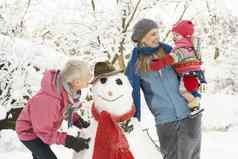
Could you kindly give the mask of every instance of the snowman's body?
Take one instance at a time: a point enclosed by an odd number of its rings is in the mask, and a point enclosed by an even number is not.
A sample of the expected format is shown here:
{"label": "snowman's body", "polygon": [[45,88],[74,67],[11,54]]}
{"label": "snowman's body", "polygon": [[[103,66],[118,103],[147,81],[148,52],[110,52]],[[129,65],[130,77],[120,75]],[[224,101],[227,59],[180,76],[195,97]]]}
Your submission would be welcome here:
{"label": "snowman's body", "polygon": [[[96,109],[100,112],[105,110],[111,114],[119,116],[128,112],[132,109],[133,105],[133,101],[131,95],[132,89],[126,76],[122,74],[118,74],[111,76],[98,80],[93,86],[92,91]],[[142,130],[141,126],[136,118],[132,117],[130,122],[133,126],[133,130],[129,133],[123,132],[128,142],[130,150],[135,159],[144,159],[148,158],[153,159],[162,159],[160,152],[157,149],[146,134]],[[92,118],[90,127],[81,131],[80,136],[87,138],[90,136],[91,140],[89,144],[89,149],[80,152],[73,155],[73,159],[93,159],[94,147],[97,130],[98,125],[98,121]]]}

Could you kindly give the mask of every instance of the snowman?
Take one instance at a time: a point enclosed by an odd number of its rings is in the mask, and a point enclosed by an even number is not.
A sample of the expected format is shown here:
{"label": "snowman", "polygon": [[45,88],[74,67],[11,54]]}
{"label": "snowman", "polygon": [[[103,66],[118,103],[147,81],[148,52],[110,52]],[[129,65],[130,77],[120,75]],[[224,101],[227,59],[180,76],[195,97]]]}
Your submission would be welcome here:
{"label": "snowman", "polygon": [[135,112],[135,108],[131,94],[132,94],[132,89],[129,82],[127,78],[124,74],[119,71],[116,71],[114,67],[108,62],[98,62],[95,66],[94,75],[95,77],[92,82],[92,94],[94,103],[91,109],[92,114],[92,118],[90,126],[80,132],[80,136],[88,138],[91,138],[89,145],[89,149],[84,150],[78,153],[74,152],[73,159],[145,159],[149,157],[151,159],[162,159],[161,154],[142,129],[137,119],[133,117]]}

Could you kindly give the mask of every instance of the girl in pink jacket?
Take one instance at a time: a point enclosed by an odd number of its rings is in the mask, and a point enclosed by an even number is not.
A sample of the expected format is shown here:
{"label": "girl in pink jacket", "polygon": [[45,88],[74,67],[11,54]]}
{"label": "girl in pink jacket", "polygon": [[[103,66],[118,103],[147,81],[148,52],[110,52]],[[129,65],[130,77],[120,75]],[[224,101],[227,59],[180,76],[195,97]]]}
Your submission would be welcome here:
{"label": "girl in pink jacket", "polygon": [[22,142],[32,153],[34,159],[57,159],[55,155],[51,150],[49,145],[54,144],[61,144],[69,148],[73,149],[77,152],[88,148],[88,143],[90,139],[85,139],[83,138],[70,136],[63,132],[59,132],[58,130],[62,123],[63,119],[68,119],[69,124],[72,124],[79,128],[85,128],[89,126],[89,123],[83,120],[78,114],[74,113],[64,113],[76,106],[81,93],[80,89],[88,86],[88,82],[91,77],[90,73],[90,69],[87,63],[81,61],[75,60],[69,60],[62,71],[56,70],[49,70],[45,72],[43,78],[41,82],[41,87],[39,91],[30,99],[20,114],[16,123],[16,131],[19,138]]}

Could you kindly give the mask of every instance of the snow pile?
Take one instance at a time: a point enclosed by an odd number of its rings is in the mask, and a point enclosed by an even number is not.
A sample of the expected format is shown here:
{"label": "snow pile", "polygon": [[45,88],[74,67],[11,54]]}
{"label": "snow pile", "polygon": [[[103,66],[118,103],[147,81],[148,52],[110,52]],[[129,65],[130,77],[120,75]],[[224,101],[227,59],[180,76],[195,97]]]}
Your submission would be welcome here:
{"label": "snow pile", "polygon": [[227,131],[229,128],[236,127],[238,126],[238,117],[237,119],[238,113],[238,109],[237,105],[238,101],[238,97],[237,96],[227,95],[207,95],[202,97],[202,106],[204,107],[205,111],[203,117],[203,125],[204,129],[209,130]]}
{"label": "snow pile", "polygon": [[26,151],[26,149],[23,145],[19,140],[17,137],[17,135],[15,131],[13,130],[4,130],[0,131],[0,147],[1,147],[0,151],[1,153],[5,152],[14,151]]}
{"label": "snow pile", "polygon": [[237,158],[237,149],[238,145],[237,138],[237,133],[238,131],[234,132],[209,132],[203,133],[202,145],[201,158],[206,159],[214,158],[219,159],[229,158],[233,159]]}
{"label": "snow pile", "polygon": [[[12,130],[1,130],[0,133],[0,158],[9,159],[32,159],[32,157],[31,153],[20,141],[17,136],[16,132]],[[58,159],[72,158],[72,153],[74,152],[70,149],[68,149],[61,145],[52,145],[51,147],[52,149],[55,153]]]}

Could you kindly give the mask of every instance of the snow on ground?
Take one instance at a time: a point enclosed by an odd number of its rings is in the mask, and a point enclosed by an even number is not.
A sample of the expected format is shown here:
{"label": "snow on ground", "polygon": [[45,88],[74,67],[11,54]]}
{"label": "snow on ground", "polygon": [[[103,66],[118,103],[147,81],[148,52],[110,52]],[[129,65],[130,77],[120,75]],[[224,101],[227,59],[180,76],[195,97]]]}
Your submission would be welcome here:
{"label": "snow on ground", "polygon": [[201,158],[204,159],[214,158],[218,159],[222,159],[226,158],[235,159],[237,155],[238,140],[237,136],[238,132],[238,128],[236,131],[226,132],[211,131],[205,132],[203,133],[202,148]]}
{"label": "snow on ground", "polygon": [[[229,158],[235,158],[237,153],[238,141],[238,121],[237,117],[238,113],[238,108],[236,104],[238,100],[237,96],[221,95],[208,95],[203,97],[203,106],[206,111],[203,117],[203,130],[202,149],[201,158],[205,159],[214,158],[218,159]],[[11,130],[2,130],[0,133],[0,158],[9,159],[30,159],[32,158],[30,153],[19,141],[15,132]],[[149,132],[153,139],[157,141],[156,131],[155,133],[153,118],[146,108],[143,113],[147,115],[143,117],[142,125],[144,128],[149,127]],[[72,159],[72,151],[62,146],[53,145],[52,148],[55,153],[59,159]]]}
{"label": "snow on ground", "polygon": [[227,131],[225,130],[233,127],[238,126],[238,117],[237,119],[238,113],[238,104],[237,106],[238,100],[238,96],[226,95],[204,95],[202,101],[202,106],[204,107],[205,111],[203,117],[203,128],[206,130],[220,130]]}
{"label": "snow on ground", "polygon": [[[0,158],[3,159],[3,158],[6,159],[32,159],[31,153],[30,153],[18,139],[16,134],[15,131],[11,130],[2,130],[0,133]],[[61,159],[72,158],[73,151],[62,146],[57,145],[53,145],[52,148],[58,158],[59,159]]]}
{"label": "snow on ground", "polygon": [[[202,149],[201,158],[204,159],[214,158],[219,159],[230,158],[234,158],[237,154],[238,141],[236,135],[237,137],[238,132],[238,128],[237,126],[236,130],[227,132],[209,131],[203,132]],[[1,136],[5,135],[3,140],[2,136],[0,139],[0,158],[3,159],[32,159],[30,152],[19,142],[16,136],[15,132],[11,131],[12,130],[8,130],[1,132]],[[55,146],[52,146],[53,151],[55,152],[58,158],[59,159],[71,159],[73,154],[72,151],[62,146],[58,146],[54,145]]]}
{"label": "snow on ground", "polygon": [[[235,158],[237,153],[238,141],[238,105],[237,107],[238,100],[238,96],[232,95],[216,94],[212,95],[204,94],[202,100],[202,106],[205,110],[202,120],[203,120],[202,124],[203,128],[202,149],[201,158],[204,159],[214,158],[218,159],[222,159],[226,157]],[[142,114],[142,125],[144,128],[148,127],[150,134],[154,140],[158,140],[156,135],[156,131],[154,128],[154,123],[153,118],[149,111],[146,107],[142,107],[145,115]],[[141,102],[145,105],[144,101]]]}

